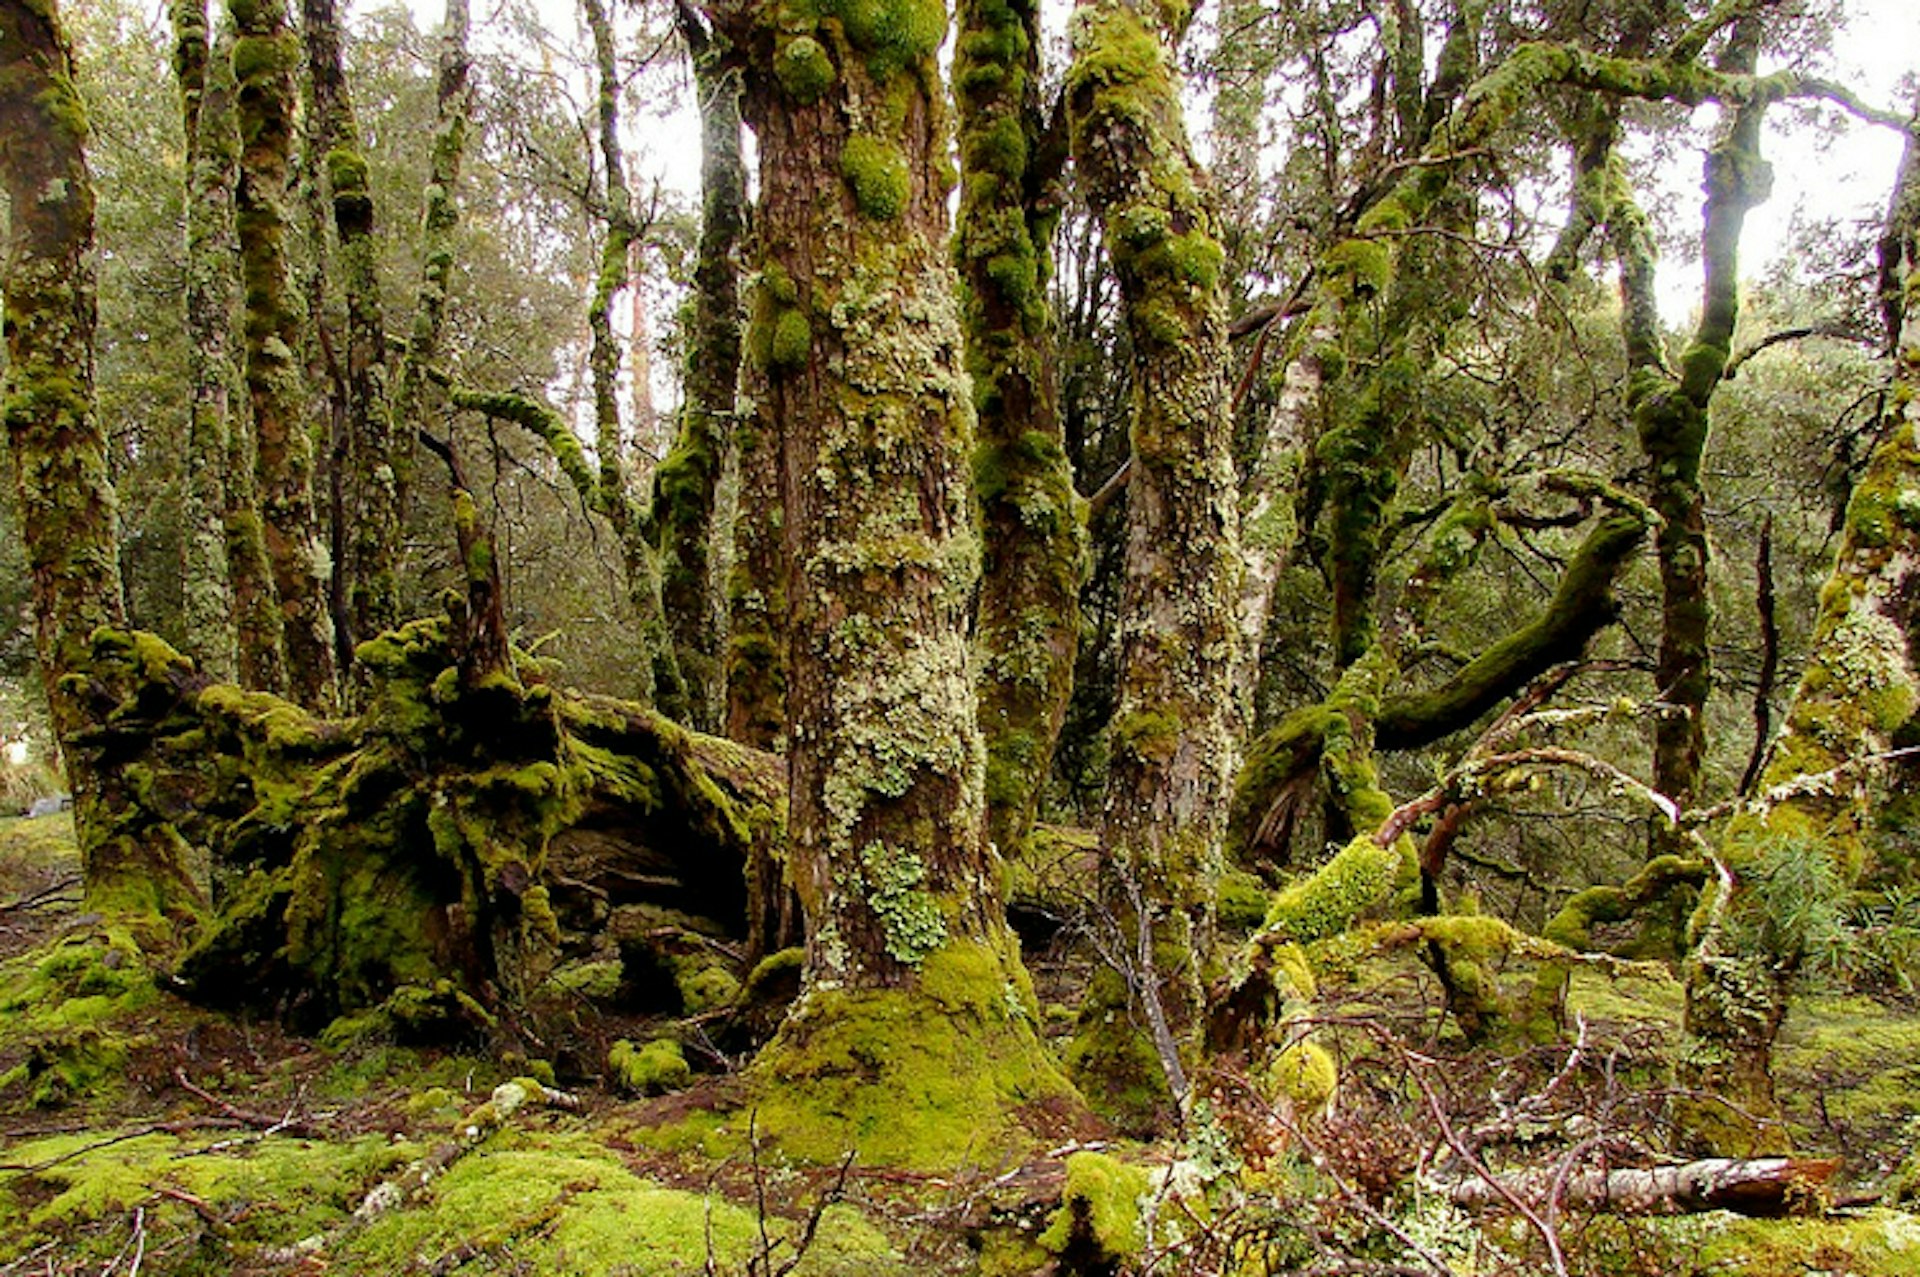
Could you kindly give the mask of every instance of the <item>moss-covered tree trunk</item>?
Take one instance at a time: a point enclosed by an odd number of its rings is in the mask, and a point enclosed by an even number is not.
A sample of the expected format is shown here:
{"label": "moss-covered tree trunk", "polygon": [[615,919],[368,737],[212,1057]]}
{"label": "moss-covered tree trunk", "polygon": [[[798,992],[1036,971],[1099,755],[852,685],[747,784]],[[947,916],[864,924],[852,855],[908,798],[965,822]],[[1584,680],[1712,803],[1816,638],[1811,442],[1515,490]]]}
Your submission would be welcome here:
{"label": "moss-covered tree trunk", "polygon": [[179,841],[134,838],[121,823],[131,777],[103,758],[88,737],[101,713],[91,694],[93,633],[123,620],[114,495],[108,479],[106,441],[93,407],[95,323],[94,194],[85,156],[89,125],[75,82],[71,52],[52,4],[7,0],[0,4],[0,172],[9,208],[3,311],[8,360],[1,406],[32,589],[38,655],[53,721],[74,791],[86,897],[90,909],[152,915],[191,915],[201,903]]}
{"label": "moss-covered tree trunk", "polygon": [[1039,99],[1041,35],[1037,5],[1026,0],[962,0],[955,67],[962,187],[956,243],[965,296],[964,317],[978,426],[973,485],[983,513],[984,569],[976,626],[981,725],[987,744],[987,798],[990,835],[1004,854],[1015,855],[1033,820],[1068,704],[1078,637],[1084,535],[1062,436],[1053,320],[1046,296],[1053,268],[1048,243],[1057,215],[1048,194],[1061,157],[1048,155]]}
{"label": "moss-covered tree trunk", "polygon": [[[1710,887],[1700,909],[1701,935],[1687,966],[1686,1024],[1696,1043],[1688,1055],[1688,1081],[1712,1100],[1694,1105],[1687,1123],[1698,1140],[1735,1152],[1783,1142],[1782,1129],[1752,1123],[1774,1114],[1770,1053],[1786,1011],[1787,983],[1802,956],[1761,889],[1771,869],[1798,856],[1823,858],[1839,891],[1869,869],[1869,835],[1880,796],[1881,755],[1911,739],[1920,693],[1915,635],[1920,632],[1920,224],[1902,219],[1919,208],[1920,166],[1911,140],[1893,205],[1890,266],[1904,282],[1892,388],[1879,442],[1852,496],[1833,572],[1823,589],[1809,657],[1754,799],[1733,821],[1719,845],[1720,884]],[[1800,904],[1775,900],[1774,910]]]}
{"label": "moss-covered tree trunk", "polygon": [[1003,1144],[1022,1107],[1068,1093],[1035,1036],[1035,1003],[1004,916],[994,855],[984,835],[983,757],[964,626],[979,555],[965,488],[972,422],[947,236],[944,97],[935,58],[948,18],[941,0],[888,0],[811,10],[769,3],[755,7],[733,35],[750,59],[747,104],[761,154],[760,267],[746,349],[763,372],[781,447],[791,634],[787,657],[790,869],[808,920],[803,997],[759,1061],[761,1128],[817,1149],[851,1142],[877,1158],[948,1163]]}
{"label": "moss-covered tree trunk", "polygon": [[653,543],[659,554],[662,603],[686,694],[687,718],[702,730],[715,730],[723,716],[724,687],[719,600],[712,550],[719,535],[718,498],[723,462],[732,443],[737,412],[741,353],[739,256],[747,225],[746,175],[742,155],[738,72],[727,66],[702,20],[684,0],[676,10],[677,23],[692,62],[701,123],[702,217],[688,313],[683,404],[674,443],[655,474],[650,520]]}
{"label": "moss-covered tree trunk", "polygon": [[438,389],[428,375],[440,357],[443,323],[454,271],[454,235],[460,219],[455,193],[465,155],[471,103],[469,36],[470,10],[467,0],[447,0],[437,60],[436,125],[419,229],[420,277],[394,397],[393,421],[398,435],[392,457],[399,509],[404,510],[414,468],[412,440],[438,405]]}
{"label": "moss-covered tree trunk", "polygon": [[619,78],[612,21],[603,0],[582,0],[582,9],[594,42],[597,75],[596,135],[602,171],[601,191],[606,230],[588,318],[591,345],[589,361],[595,411],[598,507],[612,525],[621,546],[630,603],[638,621],[646,666],[642,681],[648,699],[668,715],[677,717],[684,713],[685,693],[662,608],[658,566],[647,536],[644,516],[632,491],[624,459],[619,403],[620,350],[613,328],[613,311],[619,292],[627,286],[630,257],[637,234],[619,134]]}
{"label": "moss-covered tree trunk", "polygon": [[285,0],[228,0],[238,34],[233,54],[241,148],[236,203],[244,293],[245,377],[251,407],[261,525],[283,628],[286,689],[301,704],[324,710],[336,699],[333,630],[326,592],[331,554],[315,515],[313,496],[313,447],[305,425],[300,304],[290,285],[287,242],[290,159],[295,123],[293,74],[300,62],[299,42],[289,27]]}
{"label": "moss-covered tree trunk", "polygon": [[[1708,436],[1710,405],[1730,356],[1739,303],[1738,247],[1747,211],[1764,199],[1771,177],[1758,152],[1765,100],[1728,107],[1728,119],[1707,160],[1702,241],[1704,280],[1701,315],[1675,376],[1664,369],[1652,293],[1651,236],[1644,233],[1618,235],[1623,283],[1642,292],[1628,303],[1629,400],[1640,441],[1651,468],[1650,503],[1661,518],[1654,542],[1662,587],[1661,634],[1655,673],[1657,696],[1673,708],[1655,721],[1653,787],[1685,808],[1698,799],[1706,742],[1706,709],[1711,690],[1709,545],[1701,470]],[[1752,72],[1759,35],[1757,21],[1748,18],[1737,25],[1721,69],[1739,74]],[[1677,855],[1687,849],[1656,826],[1653,851]],[[1620,219],[1630,226],[1644,226],[1636,217]]]}
{"label": "moss-covered tree trunk", "polygon": [[344,68],[342,30],[333,0],[302,0],[302,26],[310,88],[309,139],[321,152],[318,167],[329,201],[336,250],[330,263],[345,300],[345,357],[333,421],[336,437],[333,445],[337,560],[333,564],[337,660],[343,670],[351,663],[354,642],[393,627],[400,619],[398,591],[403,518],[395,459],[400,443],[390,400],[386,327],[378,277],[379,251],[370,178]]}
{"label": "moss-covered tree trunk", "polygon": [[1114,267],[1132,351],[1131,450],[1125,573],[1119,621],[1121,650],[1102,836],[1102,906],[1118,928],[1114,943],[1130,1001],[1145,1025],[1175,1101],[1184,1107],[1183,1043],[1197,1023],[1201,967],[1210,944],[1213,894],[1234,761],[1233,671],[1237,630],[1237,498],[1230,444],[1221,248],[1204,175],[1188,149],[1174,49],[1192,12],[1181,4],[1156,8],[1124,0],[1093,0],[1074,14],[1074,59],[1066,79],[1073,154]]}
{"label": "moss-covered tree trunk", "polygon": [[186,200],[184,313],[189,339],[191,397],[183,490],[185,508],[182,541],[182,622],[187,652],[209,676],[231,682],[238,673],[234,600],[227,543],[228,471],[237,373],[232,357],[236,294],[233,272],[233,197],[237,158],[229,48],[211,39],[205,0],[176,0],[170,11],[175,41],[174,60],[185,143]]}

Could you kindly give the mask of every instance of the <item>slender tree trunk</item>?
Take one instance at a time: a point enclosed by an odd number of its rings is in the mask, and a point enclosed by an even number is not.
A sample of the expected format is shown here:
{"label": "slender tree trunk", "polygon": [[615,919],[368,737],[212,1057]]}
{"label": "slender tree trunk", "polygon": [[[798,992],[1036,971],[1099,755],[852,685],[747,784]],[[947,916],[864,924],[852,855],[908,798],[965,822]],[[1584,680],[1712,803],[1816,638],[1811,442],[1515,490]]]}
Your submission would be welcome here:
{"label": "slender tree trunk", "polygon": [[990,835],[1004,854],[1016,854],[1034,818],[1069,701],[1079,628],[1079,591],[1086,554],[1085,537],[1064,445],[1059,407],[1054,323],[1046,298],[1053,266],[1048,244],[1056,217],[1044,197],[1058,158],[1046,156],[1039,98],[1041,32],[1037,5],[1027,0],[961,0],[955,70],[959,114],[962,190],[956,250],[964,284],[967,359],[979,423],[973,485],[983,513],[984,569],[976,626],[981,725],[988,745],[987,796]]}
{"label": "slender tree trunk", "polygon": [[1119,282],[1132,353],[1132,474],[1128,487],[1127,556],[1120,617],[1121,650],[1103,835],[1102,901],[1119,925],[1130,995],[1148,1026],[1175,1102],[1186,1105],[1181,1056],[1199,1018],[1200,969],[1211,940],[1213,894],[1234,761],[1233,671],[1237,633],[1237,516],[1226,380],[1225,320],[1220,275],[1223,258],[1204,176],[1187,147],[1174,49],[1190,12],[1179,6],[1147,12],[1122,0],[1092,0],[1076,14],[1076,44],[1067,82],[1073,151]]}
{"label": "slender tree trunk", "polygon": [[648,666],[644,679],[648,697],[660,711],[674,718],[684,714],[685,693],[664,619],[657,565],[646,535],[645,521],[630,488],[621,435],[618,386],[620,353],[611,322],[618,293],[627,285],[630,254],[637,235],[618,133],[618,79],[613,28],[604,0],[581,0],[594,42],[598,77],[597,134],[603,172],[603,191],[607,229],[588,318],[592,345],[589,360],[594,399],[600,504],[621,544],[631,603],[638,618]]}
{"label": "slender tree trunk", "polygon": [[386,330],[378,278],[378,246],[368,169],[344,71],[341,28],[333,0],[301,0],[313,116],[308,133],[323,150],[317,168],[324,177],[337,249],[331,265],[341,284],[346,309],[345,358],[335,422],[339,435],[334,446],[339,556],[333,565],[339,599],[336,657],[344,671],[351,663],[353,644],[399,622],[398,581],[404,522],[394,457],[399,447],[389,394]]}
{"label": "slender tree trunk", "polygon": [[716,729],[724,713],[719,597],[711,553],[718,535],[717,502],[722,465],[733,442],[741,358],[739,255],[749,216],[742,155],[739,74],[725,66],[708,30],[688,3],[676,8],[677,23],[692,62],[702,128],[702,216],[687,334],[683,403],[675,441],[655,475],[649,515],[660,567],[662,600],[681,675],[687,686],[687,708],[691,724],[704,730]]}
{"label": "slender tree trunk", "polygon": [[900,21],[810,21],[769,3],[738,31],[752,66],[747,102],[761,153],[760,268],[746,348],[765,379],[783,458],[785,557],[792,585],[788,658],[790,867],[808,919],[806,981],[801,999],[756,1066],[767,1085],[759,1120],[789,1141],[850,1141],[874,1158],[945,1162],[969,1155],[963,1146],[997,1147],[1026,1104],[1071,1094],[1034,1035],[1034,1004],[997,887],[997,861],[984,835],[983,755],[964,624],[979,558],[964,485],[973,416],[963,375],[940,158],[946,126],[935,53],[946,31],[941,5],[884,11]]}
{"label": "slender tree trunk", "polygon": [[729,621],[726,657],[726,696],[725,733],[729,738],[770,751],[784,751],[786,727],[787,571],[782,553],[784,487],[778,425],[765,371],[749,363],[742,368],[742,397],[749,406],[736,435],[740,496],[734,530],[734,558],[727,591]]}
{"label": "slender tree trunk", "polygon": [[230,578],[227,539],[228,486],[226,479],[234,422],[234,390],[238,378],[231,351],[237,298],[232,271],[234,191],[238,142],[233,129],[233,90],[229,48],[211,39],[205,0],[177,0],[171,10],[175,39],[175,64],[186,144],[186,284],[182,298],[190,348],[191,400],[184,480],[185,506],[182,573],[183,619],[187,652],[203,671],[217,680],[232,681],[238,672],[234,587]]}
{"label": "slender tree trunk", "polygon": [[414,468],[415,434],[428,422],[440,396],[428,373],[439,361],[443,322],[453,276],[454,236],[460,218],[455,193],[464,159],[471,106],[468,0],[447,0],[438,57],[435,130],[425,198],[419,225],[421,273],[394,399],[395,444],[392,456],[398,509],[404,510]]}
{"label": "slender tree trunk", "polygon": [[89,909],[145,915],[193,915],[201,904],[178,840],[138,839],[121,828],[127,783],[90,737],[101,727],[91,695],[96,631],[124,624],[113,490],[108,481],[106,442],[93,406],[95,325],[94,193],[85,157],[88,129],[69,47],[51,3],[0,0],[0,172],[10,211],[2,301],[8,360],[1,405],[32,587],[38,655],[53,722],[75,797],[85,893]]}
{"label": "slender tree trunk", "polygon": [[299,64],[299,43],[288,26],[284,0],[228,0],[238,32],[234,55],[241,148],[236,207],[245,295],[245,376],[252,409],[262,530],[283,621],[288,692],[301,704],[323,711],[335,702],[335,660],[327,593],[330,553],[313,510],[313,450],[303,419],[300,316],[297,297],[290,287],[287,255],[289,166],[294,124],[293,72]]}

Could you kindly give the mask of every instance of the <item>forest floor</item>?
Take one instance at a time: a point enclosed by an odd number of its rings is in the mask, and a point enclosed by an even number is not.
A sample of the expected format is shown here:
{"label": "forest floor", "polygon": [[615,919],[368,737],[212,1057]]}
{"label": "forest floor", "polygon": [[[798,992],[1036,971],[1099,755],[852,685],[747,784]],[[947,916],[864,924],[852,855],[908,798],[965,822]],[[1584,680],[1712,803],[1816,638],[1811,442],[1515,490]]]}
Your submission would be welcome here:
{"label": "forest floor", "polygon": [[[1550,1210],[1470,1212],[1449,1202],[1447,1184],[1509,1168],[1645,1164],[1658,1160],[1681,1000],[1677,982],[1577,973],[1568,1002],[1571,1041],[1523,1049],[1470,1049],[1442,1024],[1434,981],[1412,955],[1360,960],[1323,978],[1315,1015],[1341,1066],[1341,1089],[1326,1112],[1300,1121],[1261,1103],[1229,1072],[1208,1080],[1209,1132],[1178,1147],[1084,1140],[1007,1162],[935,1173],[859,1164],[795,1165],[761,1143],[728,1075],[697,1072],[682,1089],[648,1099],[526,1057],[411,1047],[370,1035],[305,1037],[184,1004],[125,936],[78,910],[78,877],[69,821],[0,819],[0,1274],[424,1273],[829,1275],[1028,1272],[1593,1274],[1920,1275],[1920,1219],[1894,1204],[1920,1125],[1920,1006],[1832,992],[1797,1002],[1776,1069],[1796,1151],[1839,1161],[1824,1197],[1779,1221],[1712,1212],[1665,1218]],[[1039,970],[1049,1024],[1064,1036],[1084,967],[1058,953]],[[1087,1200],[1105,1251],[1089,1257],[1059,1243],[1062,1193]],[[1113,1179],[1125,1218],[1103,1219],[1095,1172]]]}

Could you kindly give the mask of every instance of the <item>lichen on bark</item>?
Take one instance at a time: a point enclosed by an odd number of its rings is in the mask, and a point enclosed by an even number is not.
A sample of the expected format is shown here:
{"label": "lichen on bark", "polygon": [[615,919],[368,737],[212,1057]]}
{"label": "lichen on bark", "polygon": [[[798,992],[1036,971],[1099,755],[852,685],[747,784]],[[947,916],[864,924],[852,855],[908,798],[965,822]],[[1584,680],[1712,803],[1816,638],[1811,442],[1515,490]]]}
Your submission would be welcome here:
{"label": "lichen on bark", "polygon": [[1072,150],[1117,277],[1133,356],[1126,572],[1121,605],[1121,653],[1102,839],[1101,907],[1118,931],[1114,952],[1131,955],[1124,965],[1128,998],[1142,1015],[1173,1099],[1185,1108],[1184,1061],[1192,1061],[1198,1025],[1201,973],[1212,938],[1213,889],[1233,768],[1238,516],[1225,376],[1224,260],[1206,177],[1187,146],[1174,51],[1191,13],[1183,7],[1100,0],[1080,5],[1073,18],[1073,59],[1065,82]]}
{"label": "lichen on bark", "polygon": [[[1026,1105],[1072,1094],[1038,1042],[1033,1005],[999,895],[996,859],[984,835],[983,756],[964,625],[980,554],[964,487],[973,426],[946,236],[945,108],[935,56],[947,19],[939,0],[883,0],[815,12],[790,5],[756,4],[728,34],[748,59],[746,110],[759,139],[758,285],[746,348],[765,389],[758,415],[779,450],[784,540],[778,577],[789,589],[787,660],[790,872],[807,917],[806,981],[799,1003],[757,1062],[761,1127],[813,1156],[823,1133],[884,1160],[950,1163],[957,1130],[1016,1132]],[[817,42],[837,74],[796,84],[775,74],[780,51],[802,36]],[[903,182],[877,192],[864,165],[845,162],[857,136],[897,157]],[[945,1134],[929,1155],[899,1148],[897,1135],[921,1121]]]}

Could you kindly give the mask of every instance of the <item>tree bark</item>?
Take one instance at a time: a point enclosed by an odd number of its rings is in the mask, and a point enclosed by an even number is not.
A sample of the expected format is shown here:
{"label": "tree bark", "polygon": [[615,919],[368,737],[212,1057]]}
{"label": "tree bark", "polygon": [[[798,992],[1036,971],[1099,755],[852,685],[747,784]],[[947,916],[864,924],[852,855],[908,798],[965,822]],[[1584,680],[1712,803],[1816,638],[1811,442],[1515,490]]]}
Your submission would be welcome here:
{"label": "tree bark", "polygon": [[174,60],[186,147],[186,279],[182,297],[189,342],[191,393],[184,482],[185,524],[182,540],[182,619],[188,653],[213,678],[232,681],[238,673],[235,598],[227,546],[228,470],[237,371],[231,353],[236,301],[233,273],[233,206],[237,145],[232,116],[233,92],[229,49],[211,39],[205,0],[176,0],[170,11],[175,38]]}
{"label": "tree bark", "polygon": [[737,70],[726,67],[708,29],[687,2],[676,8],[677,23],[692,62],[702,137],[702,211],[687,338],[683,402],[676,439],[655,475],[649,519],[651,541],[659,555],[662,603],[687,695],[688,720],[704,730],[714,730],[722,719],[724,694],[719,599],[711,552],[719,534],[717,502],[723,463],[735,440],[741,354],[739,257],[748,222]]}
{"label": "tree bark", "polygon": [[95,324],[94,192],[85,157],[88,133],[85,109],[77,91],[72,56],[53,4],[7,0],[0,4],[0,171],[10,210],[3,300],[8,361],[1,404],[32,590],[38,656],[54,727],[73,789],[87,905],[95,911],[184,919],[197,913],[201,902],[179,840],[150,842],[130,835],[122,822],[130,779],[87,738],[103,714],[93,697],[95,631],[123,623],[114,495],[108,480],[106,441],[93,405]]}
{"label": "tree bark", "polygon": [[390,400],[386,328],[378,278],[379,250],[369,172],[345,74],[342,50],[343,36],[333,0],[301,0],[313,118],[308,125],[312,142],[322,150],[318,165],[328,193],[337,251],[331,264],[341,283],[346,309],[345,358],[336,423],[334,482],[340,492],[335,540],[340,552],[334,567],[342,633],[335,634],[336,658],[343,671],[351,664],[354,642],[395,626],[400,619],[398,586],[404,522],[395,459],[401,446]]}
{"label": "tree bark", "polygon": [[761,1126],[795,1147],[851,1144],[873,1159],[937,1163],[969,1156],[961,1145],[1001,1146],[1030,1103],[1071,1094],[1035,1037],[1035,1005],[1000,898],[997,861],[984,835],[983,754],[965,635],[965,613],[978,573],[978,544],[966,503],[965,474],[972,429],[947,241],[944,98],[934,56],[946,32],[946,9],[938,3],[846,12],[844,20],[818,21],[789,7],[757,6],[731,35],[749,60],[746,104],[761,156],[758,281],[747,338],[748,357],[766,376],[768,418],[779,426],[790,635],[787,653],[790,870],[807,918],[806,980],[801,1000],[759,1060]]}
{"label": "tree bark", "polygon": [[335,666],[331,620],[326,596],[330,551],[320,532],[313,505],[313,451],[304,422],[299,303],[290,286],[287,254],[289,170],[294,124],[293,73],[300,61],[299,43],[289,28],[284,0],[228,0],[238,33],[233,55],[241,145],[236,204],[245,300],[245,378],[252,412],[262,530],[284,630],[286,689],[303,706],[324,710],[335,700]]}
{"label": "tree bark", "polygon": [[684,714],[686,696],[663,613],[658,568],[646,531],[645,520],[632,491],[624,456],[618,390],[621,356],[611,324],[618,293],[627,286],[630,256],[637,234],[618,127],[619,80],[612,23],[604,0],[582,0],[582,9],[594,41],[597,77],[596,137],[600,155],[606,232],[587,321],[592,340],[589,361],[594,399],[598,508],[608,518],[621,545],[630,601],[638,621],[645,662],[643,683],[647,699],[673,718]]}
{"label": "tree bark", "polygon": [[1512,1196],[1543,1203],[1551,1196],[1561,1208],[1612,1214],[1676,1214],[1723,1210],[1764,1219],[1817,1211],[1822,1201],[1820,1188],[1838,1168],[1838,1161],[1776,1157],[1744,1160],[1723,1158],[1705,1159],[1672,1166],[1577,1171],[1562,1178],[1554,1167],[1462,1180],[1445,1189],[1448,1200],[1464,1209],[1506,1209]]}
{"label": "tree bark", "polygon": [[[1148,12],[1119,0],[1092,0],[1076,13],[1076,43],[1066,83],[1073,152],[1117,276],[1132,351],[1131,452],[1125,573],[1120,614],[1121,652],[1102,837],[1102,907],[1118,925],[1117,952],[1128,953],[1127,992],[1148,1021],[1172,1100],[1184,1111],[1183,1065],[1199,1023],[1199,966],[1211,942],[1213,902],[1234,753],[1233,671],[1237,638],[1237,504],[1227,397],[1225,317],[1220,275],[1224,259],[1204,174],[1188,149],[1174,51],[1192,12],[1181,5]],[[1082,1016],[1082,1041],[1098,1029],[1091,1009]],[[1181,1044],[1170,1057],[1168,1035]]]}
{"label": "tree bark", "polygon": [[1059,413],[1054,324],[1046,296],[1053,270],[1049,242],[1056,216],[1052,189],[1058,157],[1048,157],[1039,97],[1041,43],[1038,7],[1029,0],[961,0],[955,70],[963,183],[955,248],[964,286],[963,316],[978,425],[973,487],[982,511],[984,568],[975,632],[982,728],[986,741],[989,834],[1004,855],[1016,855],[1034,819],[1070,697],[1079,626],[1079,592],[1087,550]]}

